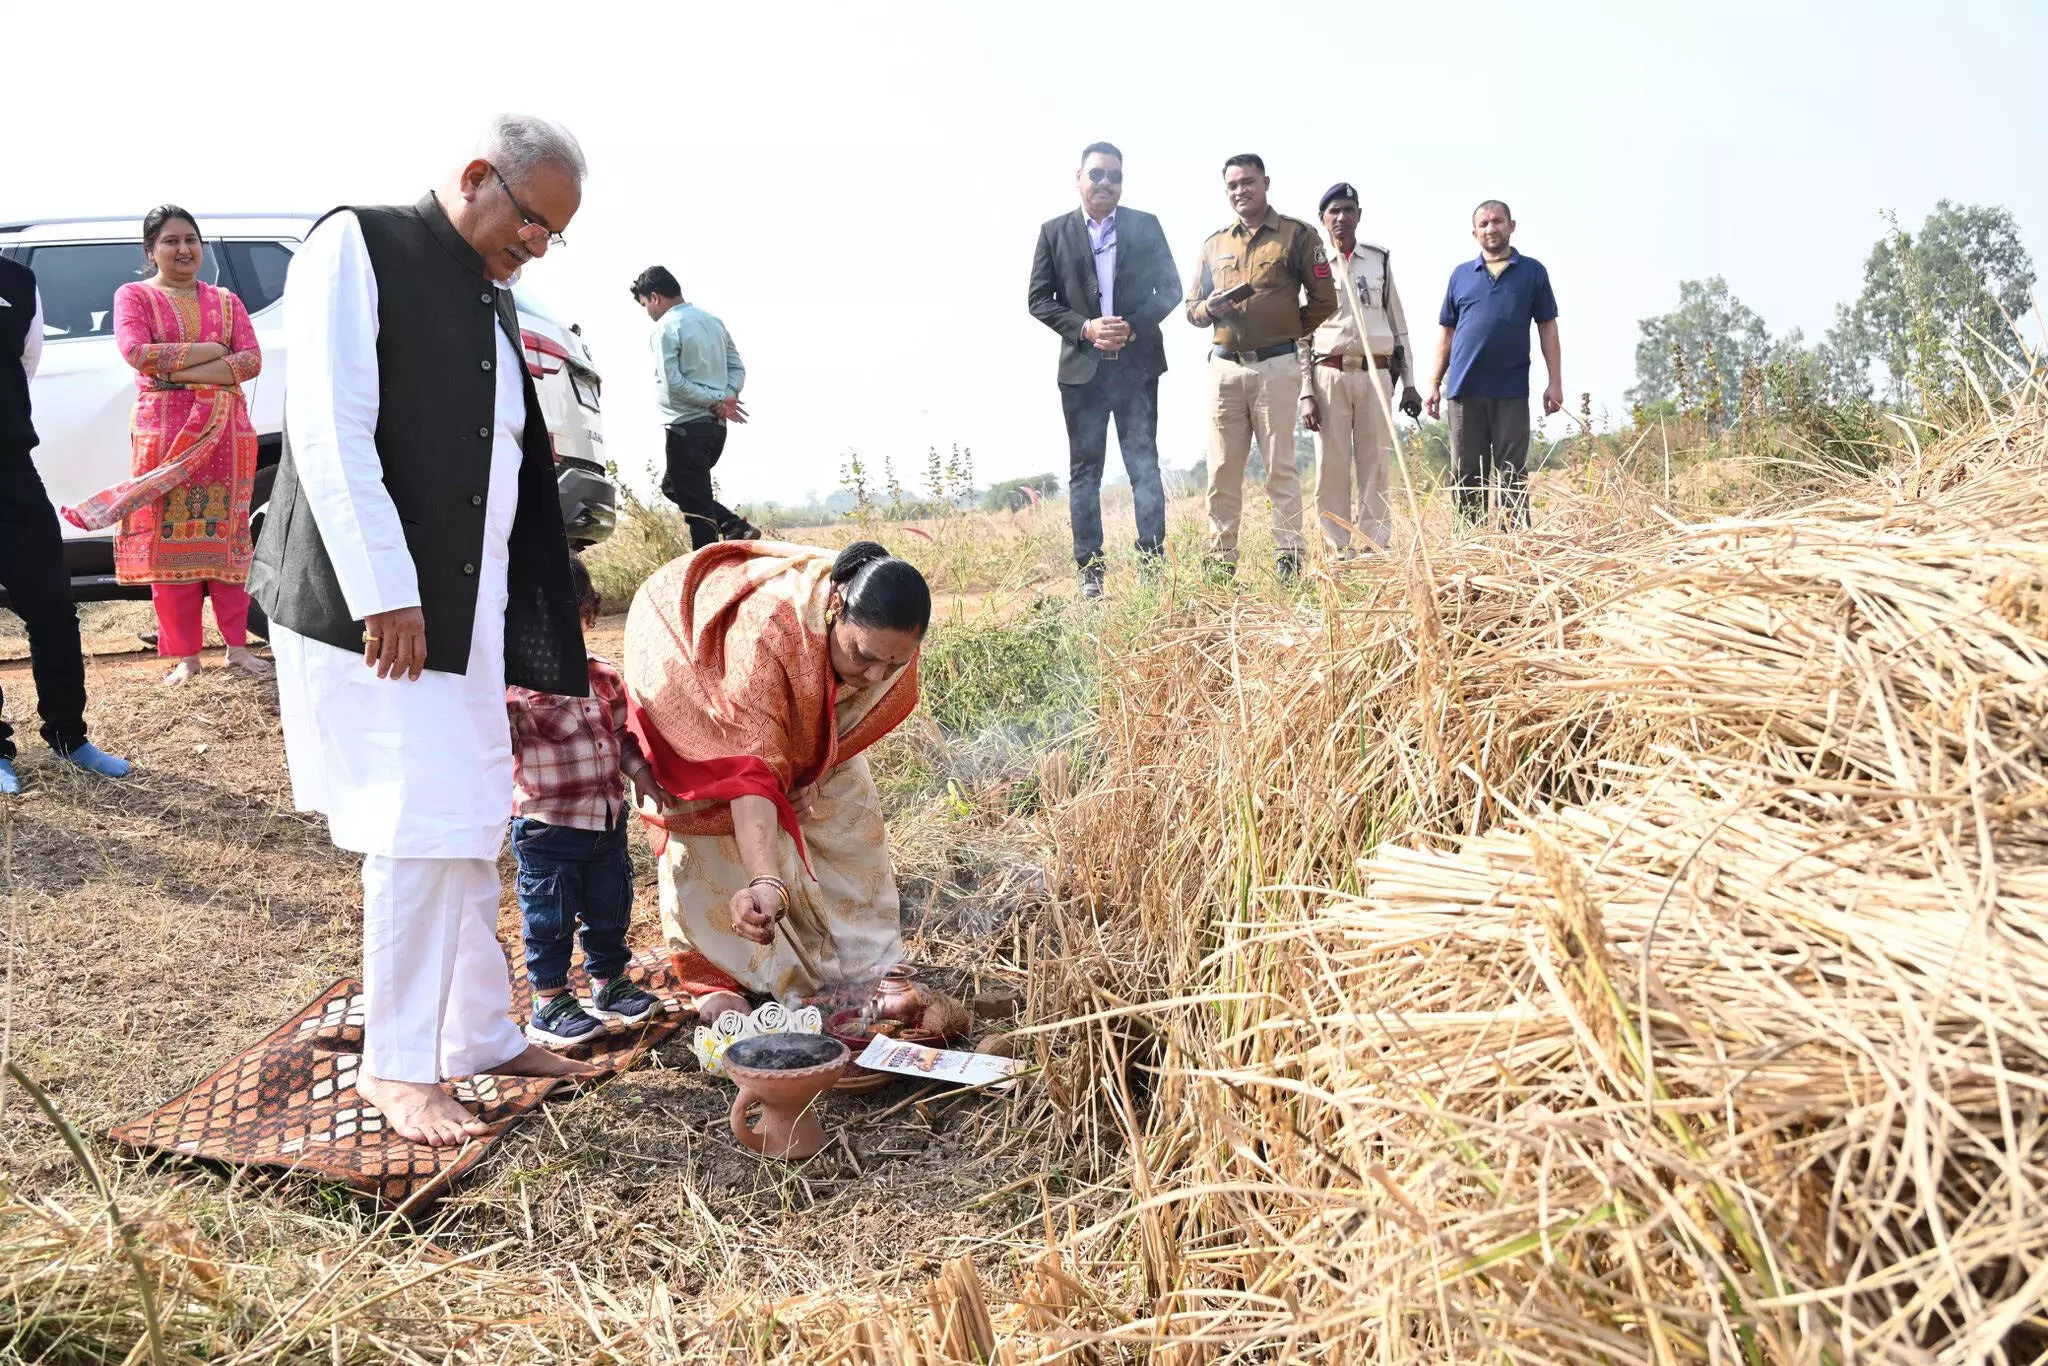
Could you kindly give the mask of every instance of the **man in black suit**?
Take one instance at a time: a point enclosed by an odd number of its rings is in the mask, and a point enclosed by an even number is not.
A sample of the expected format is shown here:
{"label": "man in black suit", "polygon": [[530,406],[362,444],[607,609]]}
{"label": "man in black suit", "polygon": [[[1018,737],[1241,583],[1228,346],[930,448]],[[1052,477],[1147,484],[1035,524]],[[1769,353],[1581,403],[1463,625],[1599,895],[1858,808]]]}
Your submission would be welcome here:
{"label": "man in black suit", "polygon": [[1083,597],[1100,597],[1104,573],[1100,494],[1110,417],[1114,416],[1124,465],[1133,488],[1139,552],[1149,566],[1162,554],[1165,535],[1165,502],[1156,446],[1158,377],[1167,367],[1158,323],[1179,303],[1179,283],[1163,231],[1155,216],[1120,206],[1123,176],[1121,151],[1100,141],[1086,148],[1076,179],[1081,207],[1044,223],[1037,242],[1029,290],[1030,312],[1063,339],[1057,374],[1070,446],[1070,517]]}
{"label": "man in black suit", "polygon": [[[30,454],[39,441],[32,422],[30,386],[41,356],[45,323],[34,271],[16,261],[0,258],[0,586],[26,627],[43,737],[59,756],[90,772],[119,779],[130,771],[127,761],[101,751],[87,739],[85,668],[70,574],[65,562],[59,522]],[[10,724],[0,718],[0,794],[18,794],[21,789],[13,764],[16,754]]]}

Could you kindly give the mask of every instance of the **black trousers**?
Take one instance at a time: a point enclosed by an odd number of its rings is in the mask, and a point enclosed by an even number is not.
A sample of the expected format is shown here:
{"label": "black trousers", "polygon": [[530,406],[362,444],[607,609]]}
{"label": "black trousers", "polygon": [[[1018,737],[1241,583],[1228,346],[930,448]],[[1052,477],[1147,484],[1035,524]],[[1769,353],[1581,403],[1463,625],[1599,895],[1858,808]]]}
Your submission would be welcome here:
{"label": "black trousers", "polygon": [[694,550],[747,529],[748,524],[733,511],[715,500],[710,473],[722,454],[727,435],[727,424],[714,418],[666,428],[666,470],[661,490],[681,511],[689,528]]}
{"label": "black trousers", "polygon": [[1455,398],[1448,400],[1448,428],[1455,469],[1455,494],[1459,510],[1470,522],[1486,519],[1489,483],[1498,483],[1498,510],[1509,525],[1527,527],[1530,523],[1526,477],[1526,461],[1531,435],[1529,398]]}
{"label": "black trousers", "polygon": [[1101,561],[1104,541],[1100,498],[1110,419],[1114,417],[1120,451],[1133,491],[1138,551],[1146,556],[1162,553],[1166,530],[1165,501],[1156,442],[1158,377],[1134,378],[1129,360],[1099,360],[1094,378],[1081,385],[1062,385],[1060,390],[1070,449],[1070,515],[1076,564],[1085,567]]}
{"label": "black trousers", "polygon": [[[85,742],[85,676],[78,620],[56,514],[28,451],[0,450],[0,584],[6,587],[13,611],[24,620],[29,641],[43,738],[54,749],[66,753]],[[0,719],[0,758],[13,759],[16,753],[11,725]]]}

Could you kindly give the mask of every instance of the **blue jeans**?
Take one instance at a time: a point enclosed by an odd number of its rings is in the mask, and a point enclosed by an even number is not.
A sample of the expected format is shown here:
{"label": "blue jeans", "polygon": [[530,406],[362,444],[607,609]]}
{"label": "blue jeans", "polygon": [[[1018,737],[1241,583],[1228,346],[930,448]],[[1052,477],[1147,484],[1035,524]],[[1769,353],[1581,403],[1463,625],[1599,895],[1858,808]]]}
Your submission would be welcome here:
{"label": "blue jeans", "polygon": [[510,835],[518,867],[516,893],[523,917],[527,970],[535,990],[553,990],[566,986],[575,931],[580,920],[586,971],[594,978],[612,979],[622,973],[630,957],[626,941],[633,900],[633,873],[627,838],[629,811],[622,807],[613,828],[601,831],[556,826],[525,818],[513,818]]}

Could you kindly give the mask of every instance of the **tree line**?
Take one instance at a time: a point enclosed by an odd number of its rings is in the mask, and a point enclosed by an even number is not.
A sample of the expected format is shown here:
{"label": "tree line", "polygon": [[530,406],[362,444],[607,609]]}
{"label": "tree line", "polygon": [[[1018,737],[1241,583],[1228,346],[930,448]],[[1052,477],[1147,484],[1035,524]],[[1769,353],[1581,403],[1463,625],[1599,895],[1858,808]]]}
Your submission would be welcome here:
{"label": "tree line", "polygon": [[1994,391],[2020,351],[2014,329],[2030,309],[2035,273],[2012,214],[2004,207],[1937,202],[1916,234],[1901,227],[1894,216],[1865,259],[1862,289],[1853,301],[1836,306],[1834,323],[1819,342],[1809,345],[1799,328],[1774,337],[1762,317],[1738,299],[1722,276],[1680,282],[1677,308],[1642,321],[1635,357],[1636,384],[1627,393],[1638,420],[1662,414],[1701,414],[1717,426],[1783,397],[1824,405],[1884,404],[1909,411],[1931,412],[1967,397],[1973,381]]}

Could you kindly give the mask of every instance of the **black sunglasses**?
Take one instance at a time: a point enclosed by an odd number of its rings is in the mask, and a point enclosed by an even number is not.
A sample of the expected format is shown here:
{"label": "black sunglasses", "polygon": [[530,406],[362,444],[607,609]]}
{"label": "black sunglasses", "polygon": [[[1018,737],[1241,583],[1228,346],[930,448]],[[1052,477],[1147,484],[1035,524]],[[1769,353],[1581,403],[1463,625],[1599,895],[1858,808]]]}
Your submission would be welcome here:
{"label": "black sunglasses", "polygon": [[524,226],[519,234],[530,250],[535,246],[537,232],[539,239],[549,246],[559,247],[566,244],[562,234],[554,231],[527,212],[517,199],[496,167],[491,165],[492,173],[503,192],[521,218]]}
{"label": "black sunglasses", "polygon": [[1087,170],[1087,177],[1092,183],[1099,184],[1106,180],[1112,184],[1120,185],[1124,178],[1121,170],[1109,170],[1099,167]]}

